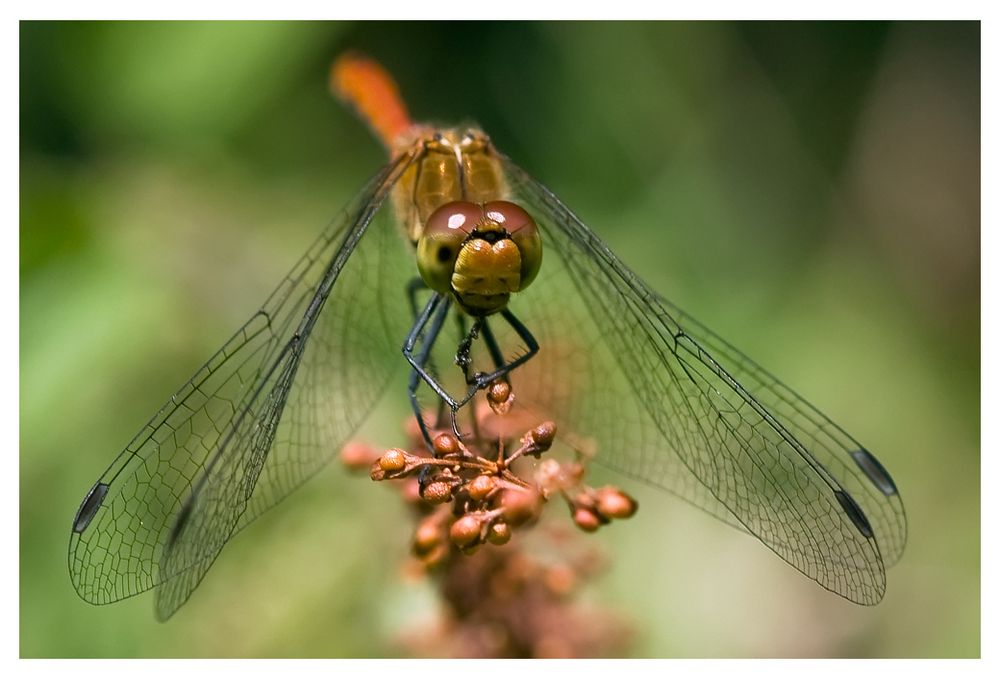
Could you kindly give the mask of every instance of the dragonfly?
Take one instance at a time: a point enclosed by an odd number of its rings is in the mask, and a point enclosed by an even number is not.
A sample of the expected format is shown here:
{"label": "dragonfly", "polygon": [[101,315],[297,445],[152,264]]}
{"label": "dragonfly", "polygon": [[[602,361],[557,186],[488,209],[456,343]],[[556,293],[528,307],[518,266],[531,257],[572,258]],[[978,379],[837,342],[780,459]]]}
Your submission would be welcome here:
{"label": "dragonfly", "polygon": [[[427,396],[461,437],[459,420],[475,396],[496,380],[522,380],[517,399],[594,442],[597,464],[668,492],[753,536],[809,579],[854,603],[874,606],[886,592],[886,568],[899,560],[907,539],[906,515],[896,483],[874,455],[804,398],[642,281],[557,196],[504,155],[483,131],[470,127],[444,128],[413,123],[392,77],[373,59],[349,52],[331,68],[331,88],[355,110],[389,152],[389,160],[319,236],[262,305],[146,423],[86,493],[72,522],[68,558],[71,581],[86,602],[108,604],[155,588],[156,618],[167,620],[190,598],[229,539],[313,476],[365,422],[401,368],[409,367],[408,396],[426,439],[432,428],[424,419]],[[468,349],[475,343],[478,354],[474,366]],[[444,374],[451,359],[459,368]]]}

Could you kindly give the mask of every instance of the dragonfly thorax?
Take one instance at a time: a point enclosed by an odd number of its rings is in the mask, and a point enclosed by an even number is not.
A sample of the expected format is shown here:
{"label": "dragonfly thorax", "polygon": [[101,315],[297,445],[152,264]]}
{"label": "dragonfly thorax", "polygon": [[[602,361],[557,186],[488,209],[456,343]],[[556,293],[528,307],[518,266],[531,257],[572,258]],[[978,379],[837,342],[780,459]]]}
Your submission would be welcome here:
{"label": "dragonfly thorax", "polygon": [[463,310],[474,316],[486,316],[503,310],[511,295],[527,287],[537,274],[541,261],[541,241],[535,221],[519,206],[507,201],[492,201],[484,203],[453,201],[440,207],[428,218],[417,244],[417,264],[424,282],[435,291],[453,296]]}

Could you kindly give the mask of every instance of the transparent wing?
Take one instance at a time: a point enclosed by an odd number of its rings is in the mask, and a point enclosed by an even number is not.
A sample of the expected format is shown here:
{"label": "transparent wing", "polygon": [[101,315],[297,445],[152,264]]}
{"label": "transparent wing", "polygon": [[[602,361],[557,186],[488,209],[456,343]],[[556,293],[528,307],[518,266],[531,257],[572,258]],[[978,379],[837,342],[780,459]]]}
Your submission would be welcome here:
{"label": "transparent wing", "polygon": [[660,302],[676,321],[709,354],[729,369],[731,376],[740,383],[745,392],[767,408],[782,425],[814,459],[828,471],[860,506],[873,528],[881,556],[886,566],[893,566],[901,557],[907,539],[907,527],[904,507],[894,482],[889,474],[867,449],[805,399],[723,339],[661,296]]}
{"label": "transparent wing", "polygon": [[69,548],[69,569],[76,591],[87,601],[103,605],[157,587],[157,616],[164,620],[186,601],[229,538],[319,470],[364,420],[398,365],[398,346],[406,331],[408,315],[403,298],[405,282],[415,269],[405,240],[397,233],[387,207],[379,210],[392,186],[413,159],[406,155],[385,167],[311,247],[260,309],[162,408],[119,455],[86,496],[74,521]]}
{"label": "transparent wing", "polygon": [[609,249],[548,190],[504,158],[513,194],[534,216],[544,234],[545,258],[538,280],[514,299],[511,307],[536,336],[542,349],[522,370],[531,388],[527,394],[516,386],[525,379],[513,376],[517,398],[556,421],[560,428],[596,440],[597,461],[617,471],[673,493],[720,518],[753,534],[790,564],[831,591],[862,605],[878,603],[885,590],[884,564],[897,560],[905,544],[906,522],[901,500],[889,475],[871,454],[803,399],[714,334],[649,289]]}

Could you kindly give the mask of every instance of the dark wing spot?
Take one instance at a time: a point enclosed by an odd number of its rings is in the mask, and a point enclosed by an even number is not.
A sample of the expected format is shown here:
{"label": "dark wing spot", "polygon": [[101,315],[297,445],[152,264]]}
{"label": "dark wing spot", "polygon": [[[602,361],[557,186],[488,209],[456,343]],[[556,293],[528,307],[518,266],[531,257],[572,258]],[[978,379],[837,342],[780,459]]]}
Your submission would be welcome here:
{"label": "dark wing spot", "polygon": [[888,496],[897,494],[897,487],[888,472],[872,453],[863,448],[856,451],[852,451],[851,455],[858,466],[872,482],[884,495]]}
{"label": "dark wing spot", "polygon": [[190,517],[193,506],[190,497],[182,508],[176,519],[166,546],[168,549],[173,546],[185,527]]}
{"label": "dark wing spot", "polygon": [[453,256],[451,248],[447,246],[443,246],[438,249],[437,256],[438,262],[444,263],[449,262]]}
{"label": "dark wing spot", "polygon": [[88,493],[82,503],[74,520],[73,529],[74,533],[82,533],[89,525],[103,501],[108,491],[108,485],[103,483],[96,483]]}
{"label": "dark wing spot", "polygon": [[848,516],[862,534],[868,538],[872,538],[874,533],[870,524],[860,507],[852,497],[846,492],[842,490],[838,490],[834,492],[838,501]]}

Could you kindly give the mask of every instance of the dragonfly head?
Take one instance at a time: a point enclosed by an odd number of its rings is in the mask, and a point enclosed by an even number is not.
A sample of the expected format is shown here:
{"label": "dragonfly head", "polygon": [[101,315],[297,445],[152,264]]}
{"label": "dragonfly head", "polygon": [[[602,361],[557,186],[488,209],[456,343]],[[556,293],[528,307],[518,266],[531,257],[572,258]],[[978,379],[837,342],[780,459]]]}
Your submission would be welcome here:
{"label": "dragonfly head", "polygon": [[541,240],[537,225],[527,212],[516,204],[506,201],[479,203],[456,201],[442,205],[429,216],[417,244],[417,264],[424,282],[436,292],[453,295],[463,309],[474,316],[484,316],[501,311],[506,306],[511,294],[525,289],[537,275],[541,262]]}

